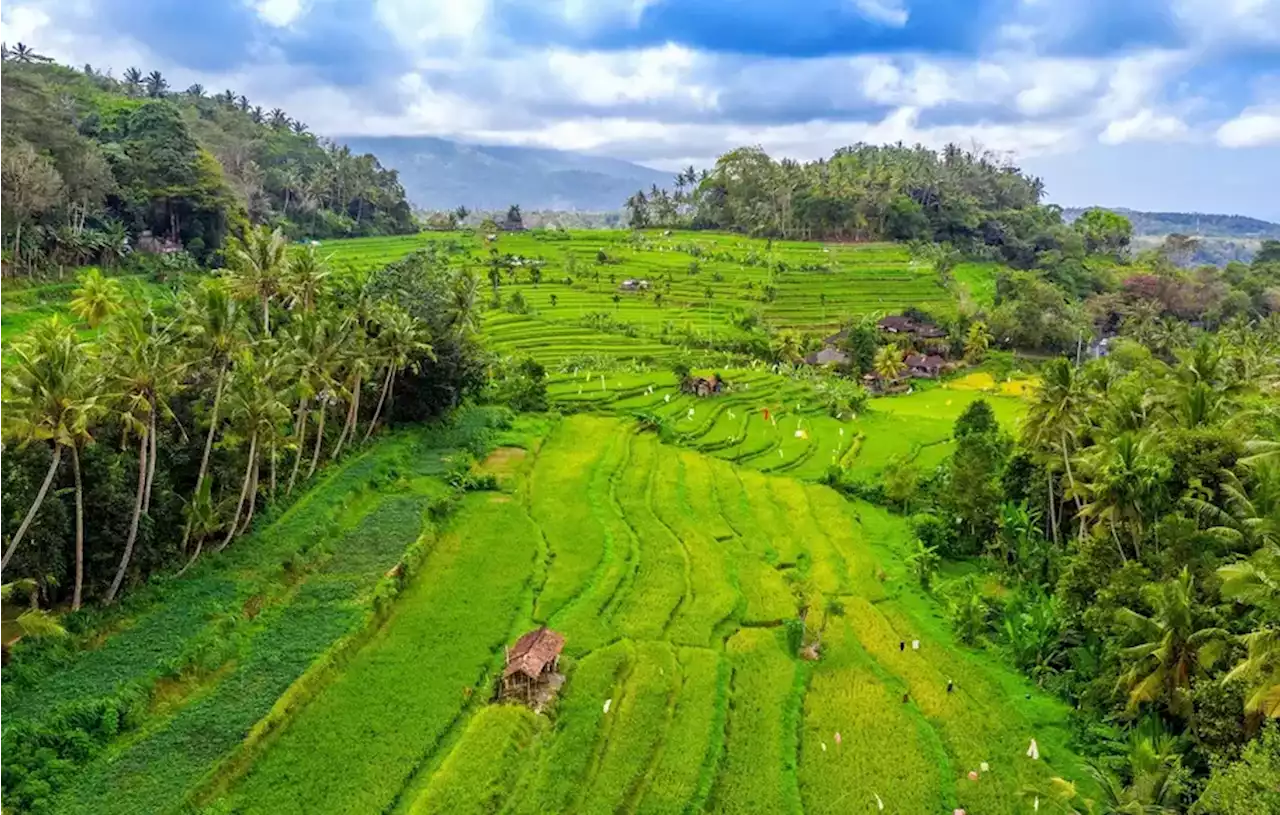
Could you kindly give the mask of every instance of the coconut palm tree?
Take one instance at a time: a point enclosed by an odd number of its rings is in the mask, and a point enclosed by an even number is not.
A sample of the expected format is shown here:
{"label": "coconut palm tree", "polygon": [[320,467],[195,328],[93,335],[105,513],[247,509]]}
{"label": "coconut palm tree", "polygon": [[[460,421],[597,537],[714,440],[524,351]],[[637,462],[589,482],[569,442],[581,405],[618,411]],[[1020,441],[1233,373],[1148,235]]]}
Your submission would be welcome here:
{"label": "coconut palm tree", "polygon": [[880,377],[887,382],[895,382],[902,374],[906,368],[901,352],[896,345],[886,345],[879,348],[876,352],[873,359],[873,368]]}
{"label": "coconut palm tree", "polygon": [[[1280,718],[1280,627],[1263,622],[1257,629],[1239,638],[1246,648],[1246,655],[1223,679],[1224,683],[1239,679],[1247,682],[1249,690],[1245,702],[1245,712]],[[1247,560],[1221,567],[1217,573],[1222,582],[1221,593],[1224,598],[1258,609],[1261,613],[1259,619],[1280,620],[1280,547],[1269,545],[1260,550]]]}
{"label": "coconut palm tree", "polygon": [[365,441],[369,438],[376,426],[384,405],[393,393],[396,375],[406,369],[416,372],[419,367],[419,362],[423,357],[435,359],[426,328],[403,309],[389,302],[381,307],[376,316],[377,333],[373,338],[371,344],[376,360],[383,365],[385,370],[381,392],[372,418],[364,436]]}
{"label": "coconut palm tree", "polygon": [[180,368],[169,327],[159,323],[153,313],[126,312],[112,324],[108,347],[112,349],[106,361],[106,372],[115,403],[113,409],[124,430],[124,440],[135,434],[138,439],[138,480],[130,528],[118,568],[104,600],[108,605],[114,601],[126,576],[136,542],[141,515],[149,510],[157,456],[157,416],[173,417],[168,405],[168,396],[178,389]]}
{"label": "coconut palm tree", "polygon": [[269,115],[269,124],[274,128],[288,127],[290,120],[286,113],[281,109],[277,107],[272,109]]}
{"label": "coconut palm tree", "polygon": [[5,434],[22,442],[47,441],[53,446],[50,465],[32,504],[5,551],[0,569],[6,567],[39,511],[57,471],[64,450],[71,450],[76,475],[77,509],[77,572],[76,603],[83,575],[83,500],[79,474],[78,449],[90,439],[89,426],[97,409],[96,378],[86,346],[78,339],[74,327],[56,316],[37,325],[13,349],[11,362],[5,366],[7,393],[4,413]]}
{"label": "coconut palm tree", "polygon": [[190,97],[196,99],[203,99],[205,95],[205,87],[199,83],[194,83],[186,89],[185,94]]}
{"label": "coconut palm tree", "polygon": [[1240,550],[1253,551],[1265,546],[1280,546],[1280,464],[1262,461],[1245,470],[1245,479],[1230,470],[1222,471],[1219,489],[1223,499],[1215,501],[1212,495],[1195,495],[1184,498],[1184,503],[1194,510],[1203,522],[1210,524],[1208,531]]}
{"label": "coconut palm tree", "polygon": [[130,251],[128,231],[121,221],[113,219],[106,223],[100,231],[99,256],[101,263],[110,269],[122,260]]}
{"label": "coconut palm tree", "polygon": [[265,120],[265,114],[263,108],[260,106],[254,106],[249,112],[251,120],[256,124],[263,124]]}
{"label": "coconut palm tree", "polygon": [[124,305],[124,290],[119,281],[111,278],[104,277],[99,269],[91,268],[81,275],[79,288],[75,289],[69,306],[72,313],[86,322],[90,328],[97,328],[107,319],[121,310]]}
{"label": "coconut palm tree", "polygon": [[[213,277],[203,281],[182,303],[183,326],[187,334],[188,346],[201,361],[202,366],[212,366],[214,370],[214,395],[208,418],[209,424],[194,492],[198,496],[203,488],[208,469],[213,443],[219,427],[220,409],[232,356],[247,341],[243,329],[242,314],[224,282]],[[189,523],[184,530],[183,548],[184,552],[192,530]],[[199,540],[191,562],[198,558],[202,544]]]}
{"label": "coconut palm tree", "polygon": [[280,229],[270,230],[265,226],[246,231],[244,239],[232,238],[227,249],[227,272],[232,291],[236,296],[246,299],[256,298],[260,300],[262,333],[265,337],[270,335],[270,302],[280,291],[289,271],[288,245]]}
{"label": "coconut palm tree", "polygon": [[304,314],[313,313],[316,307],[317,297],[323,290],[327,279],[331,273],[328,263],[329,257],[321,257],[314,246],[307,246],[293,252],[288,267],[288,273],[283,282],[290,308],[300,308]]}
{"label": "coconut palm tree", "polygon": [[291,123],[291,128],[294,134],[300,136],[306,134],[308,131],[308,126],[300,120],[296,120]]}
{"label": "coconut palm tree", "polygon": [[[1069,360],[1060,356],[1046,364],[1041,373],[1041,382],[1024,423],[1024,432],[1029,442],[1042,450],[1061,455],[1070,488],[1079,510],[1084,504],[1076,488],[1071,458],[1087,404],[1087,396]],[[1060,524],[1057,515],[1058,504],[1053,495],[1054,477],[1048,478],[1050,521],[1055,542],[1059,539]]]}
{"label": "coconut palm tree", "polygon": [[130,67],[123,72],[122,81],[124,82],[127,94],[131,96],[137,96],[141,91],[143,84],[143,75],[139,68],[134,67]]}
{"label": "coconut palm tree", "polygon": [[254,517],[259,478],[259,468],[262,449],[271,447],[277,440],[278,428],[288,421],[289,411],[283,400],[280,360],[264,342],[254,349],[243,349],[236,355],[228,388],[228,415],[237,438],[247,440],[248,448],[241,488],[226,536],[217,549],[224,549],[237,533],[248,529]]}
{"label": "coconut palm tree", "polygon": [[1141,544],[1146,531],[1146,518],[1154,516],[1164,497],[1163,491],[1169,476],[1170,462],[1149,452],[1151,436],[1132,432],[1125,432],[1108,441],[1094,446],[1081,458],[1086,478],[1079,486],[1079,494],[1087,499],[1077,514],[1083,529],[1090,521],[1105,522],[1124,562],[1128,560],[1119,535],[1120,529],[1126,529],[1136,558],[1141,558]]}
{"label": "coconut palm tree", "polygon": [[1198,628],[1193,578],[1185,566],[1177,579],[1160,584],[1147,586],[1144,596],[1153,613],[1149,617],[1126,607],[1117,612],[1117,622],[1136,635],[1140,643],[1122,650],[1125,661],[1133,660],[1120,681],[1128,689],[1131,709],[1144,702],[1166,701],[1170,712],[1187,719],[1192,710],[1190,693],[1193,678],[1206,674],[1222,652],[1227,633],[1219,628]]}
{"label": "coconut palm tree", "polygon": [[964,347],[964,357],[971,362],[980,362],[984,357],[991,344],[993,337],[986,323],[982,321],[976,321],[970,327],[966,335]]}
{"label": "coconut palm tree", "polygon": [[164,96],[169,84],[163,77],[160,71],[154,70],[147,75],[144,82],[148,96],[152,98],[160,98]]}
{"label": "coconut palm tree", "polygon": [[5,49],[6,58],[15,62],[25,64],[41,63],[50,62],[51,58],[38,54],[30,47],[19,41],[12,49]]}
{"label": "coconut palm tree", "polygon": [[288,349],[285,364],[289,371],[289,378],[296,381],[296,397],[298,401],[294,422],[296,441],[295,459],[286,490],[286,494],[292,493],[306,449],[308,420],[312,411],[311,400],[317,400],[320,414],[318,431],[312,455],[312,468],[307,477],[314,472],[322,441],[329,394],[333,387],[333,367],[342,347],[334,333],[335,323],[324,314],[306,314],[292,323],[285,344]]}

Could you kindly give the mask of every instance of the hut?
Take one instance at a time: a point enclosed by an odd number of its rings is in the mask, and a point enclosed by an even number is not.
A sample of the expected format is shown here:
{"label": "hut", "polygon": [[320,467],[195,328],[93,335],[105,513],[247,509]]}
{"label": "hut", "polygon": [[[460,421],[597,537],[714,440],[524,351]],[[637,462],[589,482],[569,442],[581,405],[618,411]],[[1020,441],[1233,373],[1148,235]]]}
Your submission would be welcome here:
{"label": "hut", "polygon": [[540,695],[558,673],[558,660],[565,643],[564,636],[543,626],[522,636],[506,653],[506,664],[503,675],[502,697],[514,698],[535,705]]}
{"label": "hut", "polygon": [[804,363],[819,366],[830,365],[841,366],[848,365],[851,360],[850,356],[834,344],[827,344],[821,349],[804,356]]}
{"label": "hut", "polygon": [[921,378],[936,378],[942,371],[946,361],[942,357],[935,355],[929,355],[911,354],[906,357],[904,361],[911,376]]}
{"label": "hut", "polygon": [[689,376],[682,380],[680,387],[681,392],[699,397],[705,397],[721,393],[725,384],[715,373],[708,377]]}

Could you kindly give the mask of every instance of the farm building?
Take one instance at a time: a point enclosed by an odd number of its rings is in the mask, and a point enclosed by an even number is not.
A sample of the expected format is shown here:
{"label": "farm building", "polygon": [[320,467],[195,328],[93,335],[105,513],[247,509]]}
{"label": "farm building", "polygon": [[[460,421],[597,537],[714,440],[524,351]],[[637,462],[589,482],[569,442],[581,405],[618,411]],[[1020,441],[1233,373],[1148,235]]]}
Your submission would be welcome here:
{"label": "farm building", "polygon": [[881,319],[877,324],[881,331],[892,334],[906,334],[920,340],[941,339],[946,337],[945,331],[931,324],[917,321],[912,318],[904,316],[888,316]]}
{"label": "farm building", "polygon": [[714,374],[707,378],[690,376],[681,381],[680,392],[700,397],[704,397],[722,392],[725,383],[716,375]]}
{"label": "farm building", "polygon": [[625,279],[619,286],[620,290],[632,292],[637,291],[647,291],[650,287],[650,281],[643,279]]}
{"label": "farm building", "polygon": [[827,344],[821,349],[804,356],[805,363],[811,365],[847,365],[850,361],[849,355],[833,344]]}
{"label": "farm building", "polygon": [[914,377],[925,378],[936,378],[942,371],[946,361],[942,357],[935,355],[910,354],[904,360],[909,374]]}
{"label": "farm building", "polygon": [[564,636],[543,626],[522,636],[507,652],[503,678],[502,697],[515,698],[530,703],[535,703],[553,687],[559,685],[552,680],[558,676],[559,657],[565,643]]}

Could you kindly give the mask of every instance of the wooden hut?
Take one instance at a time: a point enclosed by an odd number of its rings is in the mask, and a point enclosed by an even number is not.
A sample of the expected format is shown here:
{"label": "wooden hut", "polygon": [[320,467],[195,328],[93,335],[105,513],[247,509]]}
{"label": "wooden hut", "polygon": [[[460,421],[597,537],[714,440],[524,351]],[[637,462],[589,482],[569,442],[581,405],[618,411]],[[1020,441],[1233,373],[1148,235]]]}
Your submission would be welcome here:
{"label": "wooden hut", "polygon": [[564,636],[543,626],[522,636],[506,653],[506,664],[503,676],[503,698],[518,698],[527,703],[533,703],[540,689],[558,670],[558,660],[565,643]]}

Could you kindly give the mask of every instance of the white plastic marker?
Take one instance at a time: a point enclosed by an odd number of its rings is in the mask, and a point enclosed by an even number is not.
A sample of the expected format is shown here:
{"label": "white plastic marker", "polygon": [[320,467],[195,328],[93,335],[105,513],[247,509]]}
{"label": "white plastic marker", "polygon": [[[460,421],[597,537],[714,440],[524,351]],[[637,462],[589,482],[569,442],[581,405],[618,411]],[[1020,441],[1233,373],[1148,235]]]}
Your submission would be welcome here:
{"label": "white plastic marker", "polygon": [[1039,808],[1039,800],[1038,796],[1034,798],[1033,807],[1033,811],[1038,812]]}
{"label": "white plastic marker", "polygon": [[822,742],[821,745],[822,751],[825,752],[827,751],[827,746],[825,742]]}
{"label": "white plastic marker", "polygon": [[878,794],[873,793],[876,799],[878,810],[883,811],[884,809],[884,804],[881,798]]}
{"label": "white plastic marker", "polygon": [[1032,738],[1028,749],[1026,755],[1034,760],[1039,760],[1039,752],[1037,743],[1035,738]]}
{"label": "white plastic marker", "polygon": [[779,453],[779,457],[782,458],[784,457],[783,451],[779,448],[778,453]]}
{"label": "white plastic marker", "polygon": [[729,412],[728,410],[728,415],[731,420],[736,419],[736,415],[731,409]]}
{"label": "white plastic marker", "polygon": [[912,646],[913,650],[919,650],[920,645],[920,641],[917,639],[912,641]]}
{"label": "white plastic marker", "polygon": [[988,762],[984,761],[980,763],[980,770],[985,773],[989,771],[989,766]]}
{"label": "white plastic marker", "polygon": [[664,401],[668,403],[670,402],[670,394],[666,394],[664,397]]}
{"label": "white plastic marker", "polygon": [[844,434],[844,428],[842,427],[840,428],[839,429],[839,435],[842,437]]}
{"label": "white plastic marker", "polygon": [[612,698],[605,700],[603,707],[603,711],[606,715],[609,711],[612,703]]}
{"label": "white plastic marker", "polygon": [[691,407],[688,411],[687,416],[687,417],[691,419],[694,417],[695,413],[695,409]]}

